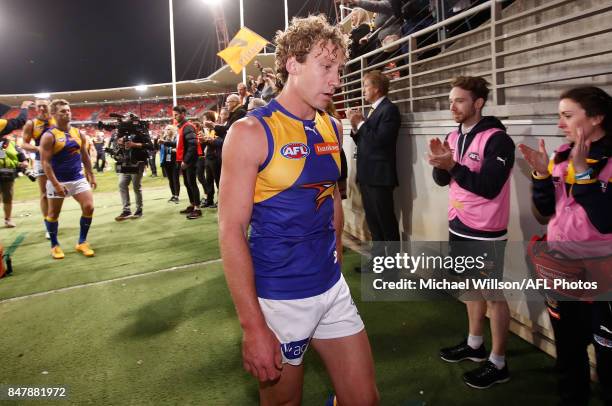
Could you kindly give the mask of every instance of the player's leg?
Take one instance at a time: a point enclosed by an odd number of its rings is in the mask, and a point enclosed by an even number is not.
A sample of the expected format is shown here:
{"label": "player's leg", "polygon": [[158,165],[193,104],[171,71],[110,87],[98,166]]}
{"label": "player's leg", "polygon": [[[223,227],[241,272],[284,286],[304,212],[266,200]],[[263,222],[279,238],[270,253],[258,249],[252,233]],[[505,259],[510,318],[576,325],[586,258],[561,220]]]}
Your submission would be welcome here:
{"label": "player's leg", "polygon": [[58,240],[59,218],[63,204],[65,198],[56,196],[55,195],[53,187],[49,181],[46,186],[48,201],[48,206],[47,215],[45,219],[45,224],[50,240],[52,249],[51,250],[51,254],[54,259],[64,259],[64,254],[61,248]]}
{"label": "player's leg", "polygon": [[[91,224],[94,210],[93,195],[92,191],[88,189],[73,195],[74,199],[81,205],[82,215],[80,219],[80,230],[78,242],[75,248],[79,252],[88,257],[94,256],[94,252],[87,242],[87,237]],[[85,181],[83,180],[87,187],[90,185]]]}
{"label": "player's leg", "polygon": [[312,339],[312,346],[320,355],[327,369],[333,384],[339,406],[349,405],[362,406],[379,405],[379,396],[375,381],[374,363],[368,338],[366,332],[363,330],[351,336],[331,339]]}
{"label": "player's leg", "polygon": [[277,381],[260,383],[259,387],[260,403],[263,406],[277,406],[281,405],[286,406],[297,406],[301,405],[303,382],[303,365],[297,365],[283,364],[283,368],[281,373],[281,377]]}
{"label": "player's leg", "polygon": [[311,342],[313,347],[320,355],[327,369],[335,389],[337,401],[341,405],[377,405],[379,401],[379,396],[375,381],[374,363],[368,338],[365,331],[363,323],[352,298],[347,284],[342,275],[338,282],[323,295],[322,301],[325,305],[325,312],[318,323]]}

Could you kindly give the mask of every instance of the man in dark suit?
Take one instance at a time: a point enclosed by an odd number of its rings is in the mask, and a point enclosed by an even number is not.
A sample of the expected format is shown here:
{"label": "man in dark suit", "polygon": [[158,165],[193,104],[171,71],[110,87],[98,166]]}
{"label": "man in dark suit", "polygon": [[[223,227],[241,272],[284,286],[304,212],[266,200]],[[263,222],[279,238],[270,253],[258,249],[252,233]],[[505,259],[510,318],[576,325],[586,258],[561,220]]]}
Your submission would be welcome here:
{"label": "man in dark suit", "polygon": [[357,182],[361,192],[366,221],[370,230],[373,243],[372,256],[384,255],[385,247],[389,245],[383,242],[400,241],[398,223],[394,211],[393,190],[398,184],[396,169],[396,143],[401,122],[401,118],[398,108],[387,97],[389,86],[389,79],[379,71],[370,71],[364,75],[363,89],[365,100],[372,105],[365,117],[360,111],[349,110],[348,115],[352,128],[351,135],[357,146]]}

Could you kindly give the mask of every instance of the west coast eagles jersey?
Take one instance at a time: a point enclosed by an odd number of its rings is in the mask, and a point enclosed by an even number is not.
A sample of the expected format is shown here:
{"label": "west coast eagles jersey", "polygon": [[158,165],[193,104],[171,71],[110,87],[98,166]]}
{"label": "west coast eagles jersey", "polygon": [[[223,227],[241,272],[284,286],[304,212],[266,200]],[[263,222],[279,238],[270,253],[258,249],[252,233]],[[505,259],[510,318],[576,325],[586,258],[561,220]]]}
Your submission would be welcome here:
{"label": "west coast eagles jersey", "polygon": [[[40,139],[43,133],[47,131],[48,129],[56,126],[56,122],[54,118],[52,118],[49,120],[41,120],[35,117],[32,121],[33,126],[32,127],[32,137],[34,140],[36,146],[40,146]],[[40,160],[40,156],[39,152],[36,152],[35,160]]]}
{"label": "west coast eagles jersey", "polygon": [[266,132],[268,147],[267,159],[260,167],[256,180],[249,241],[255,270],[255,279],[258,296],[263,298],[288,300],[316,296],[330,289],[340,279],[340,268],[337,258],[333,220],[334,207],[333,202],[334,192],[340,172],[340,152],[338,130],[327,114],[317,112],[314,120],[301,120],[282,107],[275,99],[249,114],[259,120]]}
{"label": "west coast eagles jersey", "polygon": [[84,178],[82,167],[81,155],[80,150],[82,141],[78,129],[72,126],[67,132],[54,128],[49,129],[46,133],[53,135],[53,155],[51,159],[51,165],[58,182],[65,182],[78,180]]}

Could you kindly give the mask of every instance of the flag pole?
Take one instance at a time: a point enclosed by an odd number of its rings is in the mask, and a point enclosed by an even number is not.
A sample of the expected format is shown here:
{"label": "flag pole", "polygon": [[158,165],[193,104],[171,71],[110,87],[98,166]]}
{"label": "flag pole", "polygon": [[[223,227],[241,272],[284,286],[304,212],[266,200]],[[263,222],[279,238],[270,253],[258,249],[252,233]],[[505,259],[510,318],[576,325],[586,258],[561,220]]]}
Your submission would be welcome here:
{"label": "flag pole", "polygon": [[284,4],[285,20],[285,29],[287,29],[289,24],[288,13],[288,7],[287,0],[284,0]]}
{"label": "flag pole", "polygon": [[173,106],[177,106],[176,82],[176,76],[175,55],[174,36],[173,13],[173,0],[169,0],[170,32],[171,57],[172,86],[173,102]]}
{"label": "flag pole", "polygon": [[[240,28],[243,28],[244,26],[244,9],[243,0],[240,0]],[[246,81],[246,66],[245,66],[242,71],[242,80],[245,85],[247,84]]]}

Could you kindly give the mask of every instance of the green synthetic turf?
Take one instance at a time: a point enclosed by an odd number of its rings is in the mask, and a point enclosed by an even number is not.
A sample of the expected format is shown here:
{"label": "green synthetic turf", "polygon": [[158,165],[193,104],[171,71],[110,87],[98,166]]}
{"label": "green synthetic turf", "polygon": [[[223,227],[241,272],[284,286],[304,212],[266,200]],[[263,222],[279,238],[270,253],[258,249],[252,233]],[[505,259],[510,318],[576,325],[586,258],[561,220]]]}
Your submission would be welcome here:
{"label": "green synthetic turf", "polygon": [[[41,385],[69,385],[71,404],[129,405],[166,404],[187,405],[251,405],[257,403],[257,385],[242,369],[240,354],[240,331],[219,263],[153,274],[0,304],[3,332],[0,336],[0,357],[3,361],[0,384]],[[460,339],[465,327],[465,313],[462,304],[455,302],[360,303],[359,278],[346,271],[358,263],[358,255],[351,253],[346,257],[345,273],[367,327],[375,358],[378,384],[384,405],[515,405],[519,402],[528,405],[554,405],[553,359],[513,335],[509,340],[508,353],[512,382],[483,391],[467,388],[460,377],[473,363],[447,364],[437,357],[438,348]],[[304,405],[322,405],[332,388],[323,366],[314,352],[309,351],[306,360]]]}
{"label": "green synthetic turf", "polygon": [[[14,195],[14,200],[18,202],[33,199],[37,199],[39,195],[38,182],[31,182],[26,176],[21,176],[15,180]],[[97,192],[113,192],[117,190],[117,174],[112,170],[108,170],[102,173],[98,173],[94,171],[97,183]],[[149,177],[150,171],[147,170],[142,181],[143,188],[155,187],[159,187],[163,186],[167,188],[168,183],[167,179],[161,176],[161,169],[157,168],[158,177]],[[107,159],[107,168],[110,162]]]}
{"label": "green synthetic turf", "polygon": [[205,261],[219,257],[217,231],[217,210],[205,209],[203,218],[188,221],[178,211],[188,206],[184,197],[180,205],[166,203],[170,193],[167,188],[144,189],[144,216],[139,219],[127,220],[119,223],[113,220],[121,211],[119,192],[94,193],[95,212],[88,239],[97,256],[86,258],[74,250],[79,232],[80,207],[72,198],[66,199],[59,221],[59,240],[67,257],[62,260],[53,260],[50,255],[50,243],[44,237],[44,226],[36,201],[18,202],[14,205],[13,214],[17,227],[13,229],[0,229],[0,241],[8,248],[18,236],[25,234],[25,238],[12,255],[14,275],[5,281],[0,278],[0,300],[7,298],[95,281],[110,279],[129,274],[135,274],[180,265]]}
{"label": "green synthetic turf", "polygon": [[[15,275],[0,280],[0,299],[141,273],[145,274],[133,278],[79,287],[74,289],[0,303],[0,385],[68,385],[70,393],[69,401],[11,402],[6,404],[179,405],[257,405],[257,383],[242,370],[240,351],[241,333],[219,263],[196,265],[173,271],[149,273],[156,270],[218,258],[216,230],[216,210],[207,210],[204,219],[188,221],[176,212],[184,206],[165,203],[169,193],[164,189],[145,189],[145,217],[116,224],[112,218],[120,212],[118,193],[96,193],[96,212],[90,240],[97,253],[95,258],[85,258],[66,248],[67,256],[63,261],[52,261],[48,254],[48,243],[43,237],[36,201],[16,203],[18,228],[0,230],[5,247],[25,231],[27,237],[14,253]],[[483,391],[469,388],[462,383],[461,376],[473,363],[448,364],[437,358],[438,349],[462,340],[466,327],[465,307],[456,301],[388,302],[360,302],[360,277],[350,270],[360,262],[357,253],[347,252],[343,269],[367,328],[375,360],[378,385],[384,405],[551,405],[556,402],[553,359],[514,335],[509,338],[507,353],[512,381]],[[323,405],[332,388],[324,367],[314,352],[308,351],[305,363],[304,405]],[[60,222],[60,241],[70,248],[78,232],[78,210],[76,204],[67,200]],[[488,331],[485,340],[490,343]]]}

